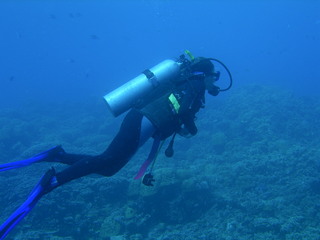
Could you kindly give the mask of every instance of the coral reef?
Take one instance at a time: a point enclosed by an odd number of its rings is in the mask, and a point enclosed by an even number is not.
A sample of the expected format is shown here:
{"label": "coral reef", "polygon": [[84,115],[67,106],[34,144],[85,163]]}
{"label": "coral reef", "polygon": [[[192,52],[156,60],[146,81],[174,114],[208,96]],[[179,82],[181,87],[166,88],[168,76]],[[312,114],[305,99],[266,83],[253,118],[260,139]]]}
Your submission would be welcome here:
{"label": "coral reef", "polygon": [[[279,89],[262,86],[248,86],[229,93],[229,97],[222,99],[217,98],[200,113],[198,122],[199,134],[190,140],[177,137],[175,144],[175,155],[172,159],[165,158],[161,151],[153,172],[156,180],[154,187],[148,187],[133,179],[148,153],[148,146],[137,153],[130,163],[115,176],[111,178],[91,176],[72,182],[43,198],[34,210],[12,233],[8,239],[66,239],[137,240],[261,240],[320,240],[320,205],[318,200],[320,192],[320,127],[320,103],[318,99],[301,98]],[[103,151],[115,132],[115,126],[119,126],[120,120],[101,116],[105,114],[95,101],[81,109],[75,105],[53,106],[50,112],[41,112],[35,104],[17,113],[14,109],[0,112],[0,155],[3,162],[24,158],[57,144],[62,144],[70,152],[82,152],[93,154]],[[5,172],[0,174],[1,208],[0,220],[3,221],[24,199],[34,184],[50,164],[40,164],[23,169]]]}

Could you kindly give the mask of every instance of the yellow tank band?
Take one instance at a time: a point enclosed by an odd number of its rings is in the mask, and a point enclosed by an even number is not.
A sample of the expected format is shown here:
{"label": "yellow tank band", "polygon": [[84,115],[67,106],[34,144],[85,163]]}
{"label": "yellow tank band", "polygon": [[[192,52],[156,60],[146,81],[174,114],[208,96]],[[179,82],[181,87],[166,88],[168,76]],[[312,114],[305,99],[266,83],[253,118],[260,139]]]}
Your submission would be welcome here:
{"label": "yellow tank band", "polygon": [[172,105],[173,109],[176,113],[177,114],[178,114],[180,107],[180,105],[174,94],[171,93],[169,97],[169,100]]}

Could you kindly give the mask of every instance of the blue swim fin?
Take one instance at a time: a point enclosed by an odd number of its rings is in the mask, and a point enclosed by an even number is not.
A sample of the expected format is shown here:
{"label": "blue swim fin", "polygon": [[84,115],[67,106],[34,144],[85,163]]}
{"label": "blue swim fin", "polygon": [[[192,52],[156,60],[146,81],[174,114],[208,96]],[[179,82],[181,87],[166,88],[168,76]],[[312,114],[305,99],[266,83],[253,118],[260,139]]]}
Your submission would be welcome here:
{"label": "blue swim fin", "polygon": [[4,239],[11,230],[30,212],[43,195],[44,195],[54,189],[58,185],[54,186],[53,183],[55,179],[55,170],[52,168],[46,172],[39,182],[34,188],[25,202],[0,226],[0,240]]}
{"label": "blue swim fin", "polygon": [[32,157],[27,159],[9,163],[4,164],[0,164],[0,172],[2,171],[6,171],[12,169],[18,168],[30,165],[33,163],[37,162],[46,161],[54,161],[54,158],[58,156],[58,154],[62,154],[65,153],[61,146],[59,145],[40,153]]}

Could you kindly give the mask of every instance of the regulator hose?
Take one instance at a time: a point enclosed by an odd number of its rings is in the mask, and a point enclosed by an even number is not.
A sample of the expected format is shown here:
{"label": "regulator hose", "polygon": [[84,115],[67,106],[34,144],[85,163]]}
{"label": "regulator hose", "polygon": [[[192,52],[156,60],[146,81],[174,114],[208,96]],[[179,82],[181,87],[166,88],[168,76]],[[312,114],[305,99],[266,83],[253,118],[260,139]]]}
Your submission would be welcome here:
{"label": "regulator hose", "polygon": [[224,89],[220,89],[219,91],[221,92],[222,91],[226,91],[230,89],[232,87],[233,81],[231,73],[225,64],[219,60],[214,58],[207,58],[211,61],[213,61],[217,62],[224,67],[224,68],[227,72],[228,73],[230,82],[228,87]]}

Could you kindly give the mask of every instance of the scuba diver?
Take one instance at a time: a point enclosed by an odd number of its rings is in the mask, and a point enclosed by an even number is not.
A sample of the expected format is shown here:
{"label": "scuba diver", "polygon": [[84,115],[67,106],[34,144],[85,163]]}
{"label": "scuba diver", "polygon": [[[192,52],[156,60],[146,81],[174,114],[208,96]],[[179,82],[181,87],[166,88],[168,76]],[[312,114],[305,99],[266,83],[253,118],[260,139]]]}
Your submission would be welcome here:
{"label": "scuba diver", "polygon": [[[15,162],[0,165],[0,172],[21,167],[40,162],[57,162],[70,166],[60,172],[56,172],[54,168],[49,169],[34,188],[27,199],[0,227],[0,239],[4,239],[7,235],[32,209],[42,197],[56,188],[75,179],[91,174],[98,174],[109,177],[115,174],[128,163],[137,151],[148,139],[153,138],[153,144],[149,155],[136,175],[135,179],[143,178],[142,183],[148,186],[153,186],[154,179],[151,173],[146,172],[151,163],[155,161],[156,156],[164,140],[172,136],[168,147],[164,153],[170,158],[173,154],[173,144],[176,134],[186,137],[197,135],[197,128],[195,124],[196,113],[204,107],[206,90],[210,95],[216,96],[222,91],[230,89],[232,85],[232,76],[227,67],[217,59],[200,57],[195,58],[188,50],[176,60],[165,60],[152,68],[146,70],[138,76],[105,96],[104,98],[110,111],[116,116],[128,111],[122,123],[119,131],[107,148],[102,154],[95,156],[68,153],[60,146],[56,146],[31,158]],[[214,84],[220,78],[220,72],[216,71],[213,62],[217,62],[225,68],[230,78],[230,85],[223,90]]]}

